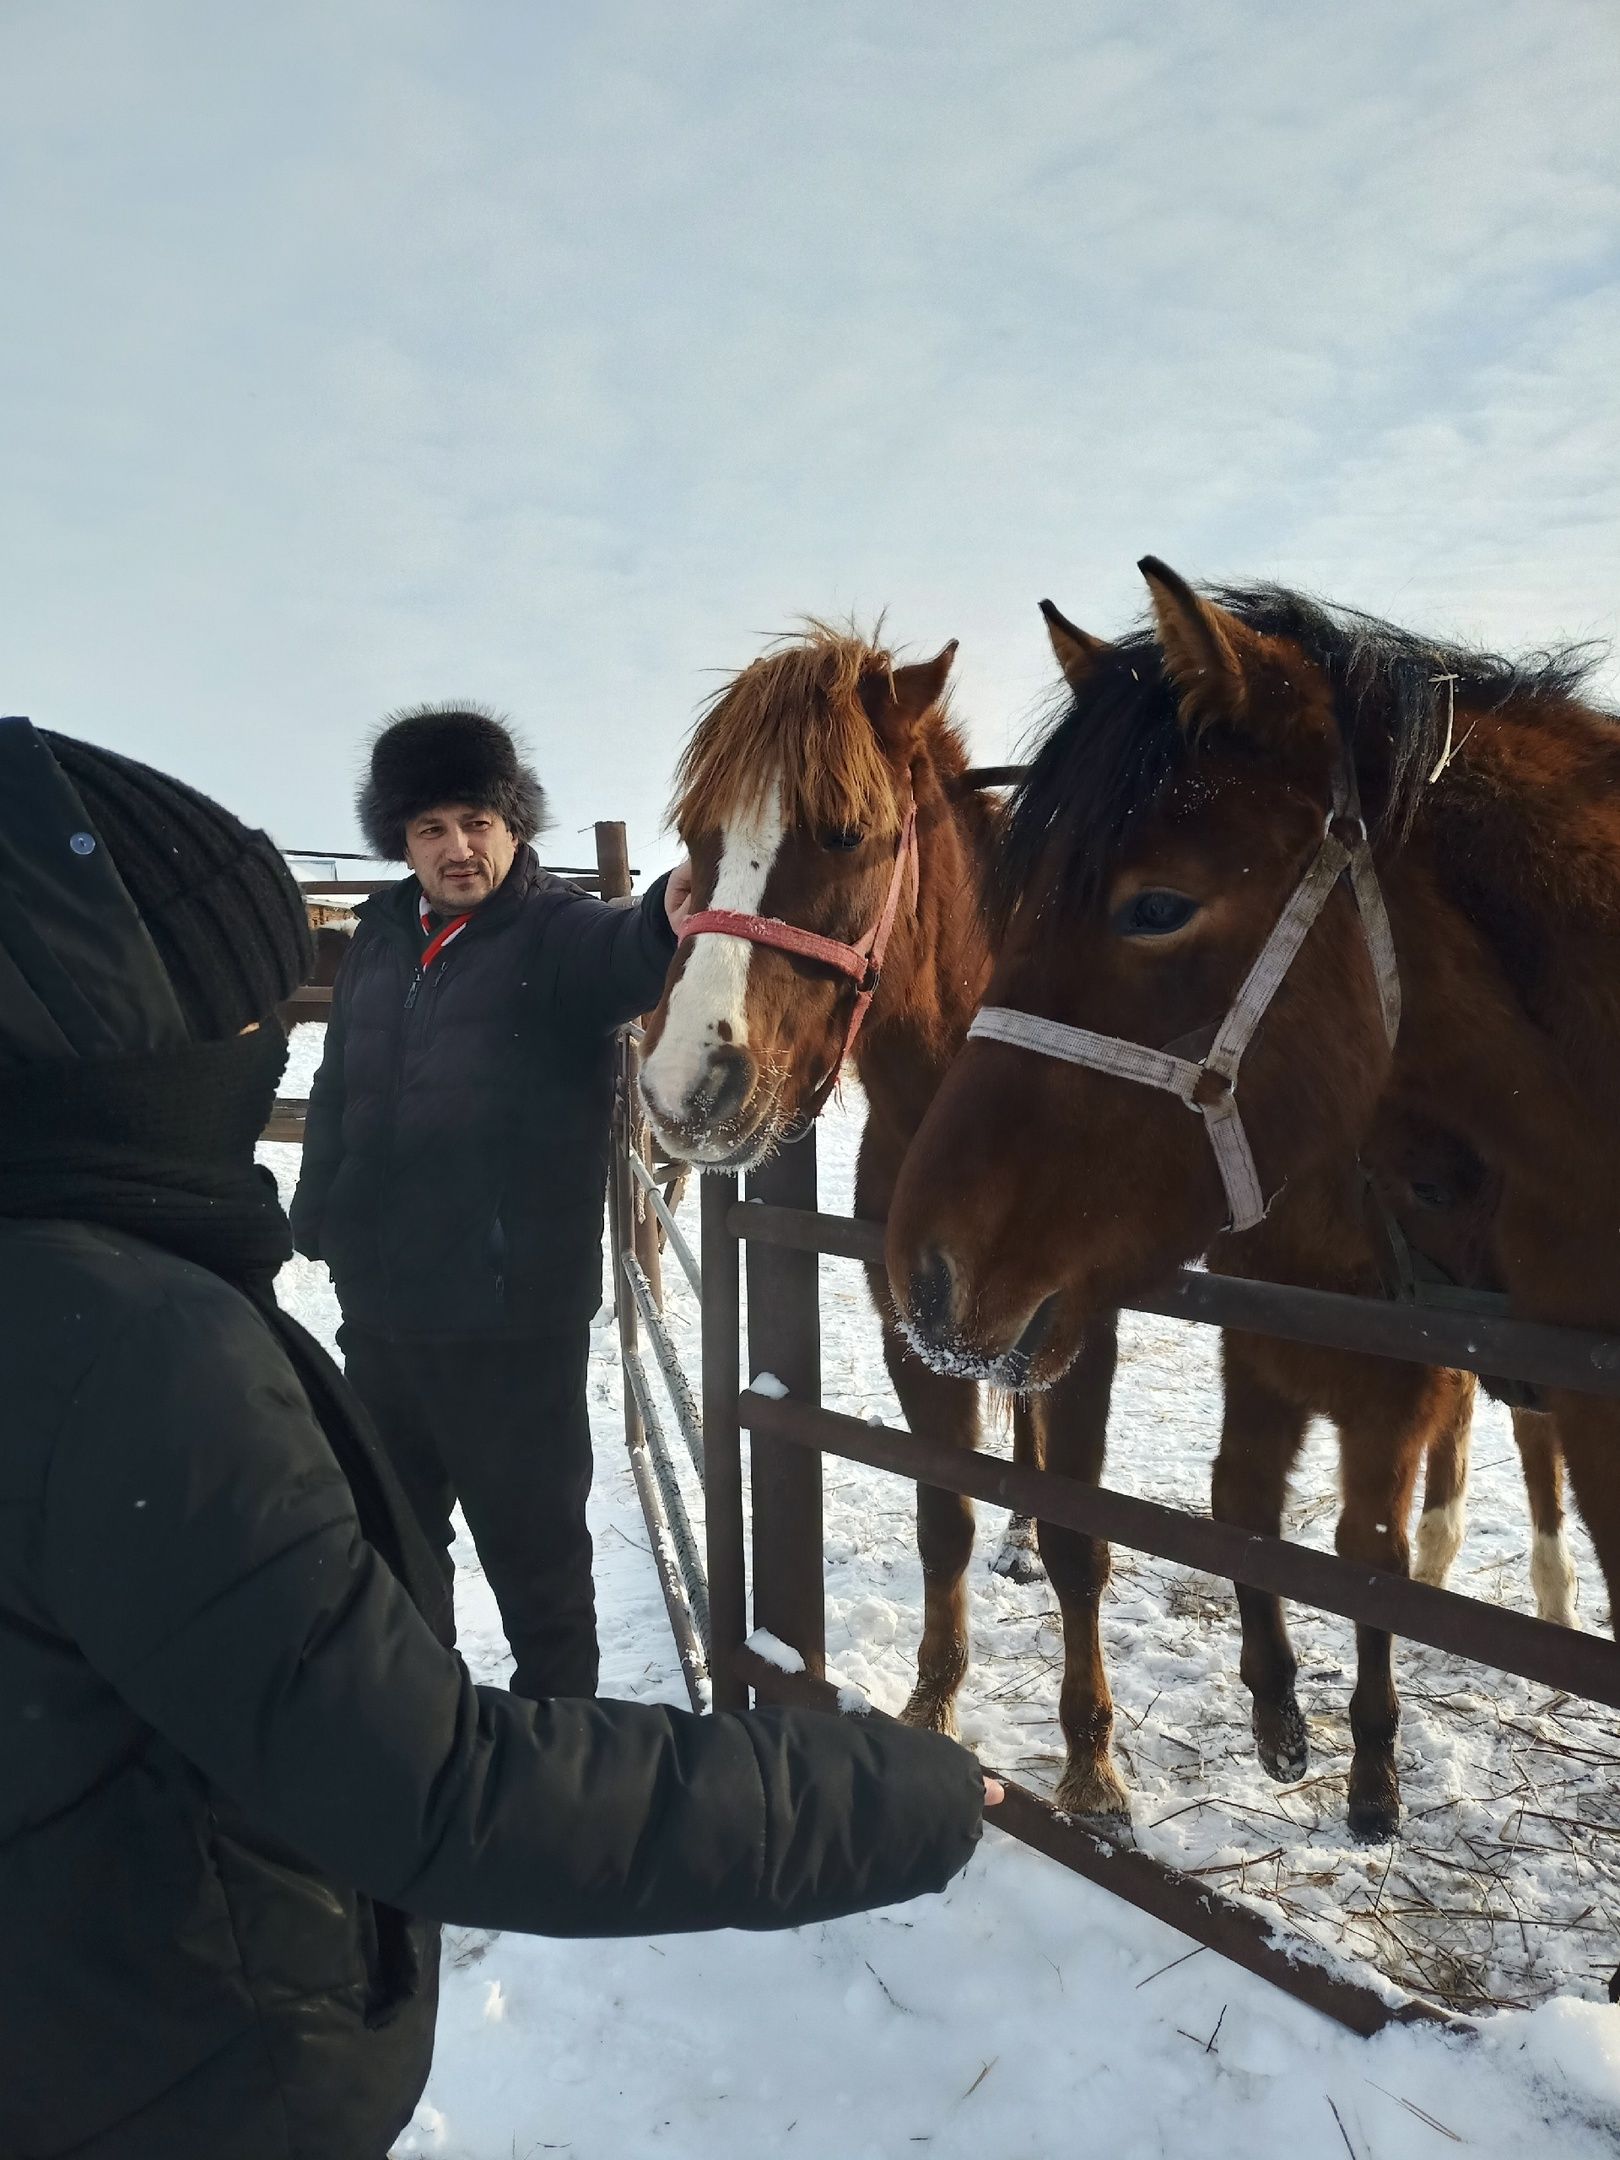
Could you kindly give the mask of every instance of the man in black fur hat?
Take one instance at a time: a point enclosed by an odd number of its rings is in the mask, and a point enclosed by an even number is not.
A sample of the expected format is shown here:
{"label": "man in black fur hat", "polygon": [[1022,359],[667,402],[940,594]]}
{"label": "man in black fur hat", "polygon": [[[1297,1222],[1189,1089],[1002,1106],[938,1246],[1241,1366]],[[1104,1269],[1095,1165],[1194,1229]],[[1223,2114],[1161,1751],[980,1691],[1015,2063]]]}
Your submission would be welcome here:
{"label": "man in black fur hat", "polygon": [[545,873],[529,844],[544,825],[544,793],[503,723],[476,707],[417,709],[395,716],[376,739],[357,809],[370,848],[414,873],[367,904],[336,983],[324,1057],[312,1091],[293,1225],[298,1250],[329,1265],[345,1320],[341,1337],[350,1381],[368,1407],[449,1584],[452,1507],[460,1500],[515,1658],[514,1691],[532,1697],[594,1694],[599,1670],[586,1504],[592,1463],[586,1392],[589,1323],[601,1300],[601,1228],[608,1166],[612,1029],[658,1001],[689,890],[685,866],[630,909],[612,909]]}

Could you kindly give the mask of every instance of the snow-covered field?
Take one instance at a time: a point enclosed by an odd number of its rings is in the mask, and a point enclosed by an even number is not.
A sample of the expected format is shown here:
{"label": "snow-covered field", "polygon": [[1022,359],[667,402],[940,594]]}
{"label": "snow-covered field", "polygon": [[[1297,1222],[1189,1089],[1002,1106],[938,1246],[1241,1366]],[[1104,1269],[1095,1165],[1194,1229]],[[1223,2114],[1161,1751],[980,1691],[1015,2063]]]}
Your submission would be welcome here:
{"label": "snow-covered field", "polygon": [[[593,2160],[654,2154],[744,2160],[777,2151],[825,2160],[931,2153],[1036,2160],[1062,2152],[1248,2160],[1352,2153],[1356,2160],[1426,2160],[1454,2143],[1502,2160],[1590,2160],[1620,2152],[1620,2014],[1602,1996],[1620,1954],[1620,1720],[1416,1646],[1400,1650],[1406,1834],[1392,1851],[1354,1848],[1341,1831],[1352,1642],[1348,1622],[1294,1616],[1314,1761],[1303,1785],[1276,1788],[1253,1762],[1230,1587],[1120,1552],[1104,1622],[1137,1841],[1227,1890],[1274,1901],[1286,1923],[1408,1985],[1484,2014],[1477,2044],[1402,2031],[1367,2044],[990,1830],[971,1869],[943,1898],[785,1937],[729,1936],[583,1944],[451,1931],[435,2074],[401,2154],[496,2160],[565,2151]],[[921,1602],[909,1490],[879,1473],[829,1459],[826,1477],[826,1578],[830,1662],[886,1708],[898,1707],[910,1685]],[[985,1758],[1040,1786],[1056,1774],[1059,1636],[1047,1585],[1014,1586],[984,1567],[1006,1519],[986,1508],[971,1581],[975,1663],[963,1695],[963,1733]],[[604,1318],[594,1331],[591,1388],[599,1451],[594,1510],[605,1694],[685,1701],[624,1450],[615,1335]],[[1114,1407],[1110,1483],[1203,1509],[1220,1410],[1213,1335],[1153,1319],[1127,1325]],[[1452,1586],[1530,1609],[1523,1491],[1505,1415],[1488,1407],[1476,1424],[1470,1529]],[[897,1420],[862,1279],[850,1263],[822,1262],[824,1397],[831,1407]],[[458,1549],[462,1650],[477,1678],[500,1684],[509,1668],[493,1604],[466,1539]],[[1319,1435],[1302,1464],[1289,1534],[1330,1546],[1335,1475],[1330,1440]],[[821,1126],[822,1204],[846,1210],[861,1106],[856,1091]],[[329,1343],[338,1317],[323,1270],[295,1260],[282,1277],[282,1298]],[[1585,1536],[1576,1535],[1585,1620],[1600,1624],[1606,1603]],[[671,1266],[669,1311],[696,1370],[696,1312]],[[305,1094],[322,1031],[298,1029],[286,1092]],[[299,1151],[262,1150],[290,1191]]]}

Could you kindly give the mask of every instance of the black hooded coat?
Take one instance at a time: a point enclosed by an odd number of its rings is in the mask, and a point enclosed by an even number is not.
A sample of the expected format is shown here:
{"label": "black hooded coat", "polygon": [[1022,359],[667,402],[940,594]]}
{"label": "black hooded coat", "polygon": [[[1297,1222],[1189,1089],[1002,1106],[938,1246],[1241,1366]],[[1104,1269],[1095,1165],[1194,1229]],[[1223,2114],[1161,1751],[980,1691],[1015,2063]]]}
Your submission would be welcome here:
{"label": "black hooded coat", "polygon": [[585,1701],[530,1702],[475,1685],[429,1624],[434,1574],[357,1404],[324,1354],[273,1306],[260,1268],[287,1250],[285,1220],[250,1168],[251,1139],[280,1067],[273,1036],[190,1045],[162,968],[104,848],[81,854],[86,815],[36,734],[0,721],[0,1794],[0,2156],[23,2160],[379,2160],[412,2113],[431,2062],[440,1921],[573,1936],[799,1924],[940,1888],[967,1860],[979,1832],[982,1787],[971,1757],[939,1737],[802,1713],[698,1718],[666,1708]]}

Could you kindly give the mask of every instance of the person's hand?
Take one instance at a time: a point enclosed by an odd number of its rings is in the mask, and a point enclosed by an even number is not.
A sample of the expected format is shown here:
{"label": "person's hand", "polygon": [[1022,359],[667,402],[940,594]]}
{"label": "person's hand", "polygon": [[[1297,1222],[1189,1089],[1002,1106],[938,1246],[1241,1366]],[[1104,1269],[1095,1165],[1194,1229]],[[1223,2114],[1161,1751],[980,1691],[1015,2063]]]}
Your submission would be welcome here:
{"label": "person's hand", "polygon": [[1004,1800],[1005,1794],[1003,1785],[995,1778],[986,1775],[983,1779],[984,1789],[984,1804],[986,1808],[997,1806]]}
{"label": "person's hand", "polygon": [[678,937],[687,917],[692,911],[693,896],[692,867],[689,858],[683,860],[670,874],[664,894],[666,913],[671,929]]}

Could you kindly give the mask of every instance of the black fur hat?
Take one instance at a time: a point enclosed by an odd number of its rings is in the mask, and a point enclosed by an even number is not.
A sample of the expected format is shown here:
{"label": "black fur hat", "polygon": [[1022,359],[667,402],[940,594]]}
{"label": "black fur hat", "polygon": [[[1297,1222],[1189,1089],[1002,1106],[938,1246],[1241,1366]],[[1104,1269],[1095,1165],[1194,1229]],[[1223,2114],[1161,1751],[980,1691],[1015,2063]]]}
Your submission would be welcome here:
{"label": "black fur hat", "polygon": [[460,804],[498,812],[520,843],[532,840],[547,824],[545,791],[500,718],[473,704],[416,707],[390,716],[373,743],[369,771],[357,797],[357,814],[367,844],[382,860],[403,861],[406,857],[406,828],[412,819],[440,805]]}

